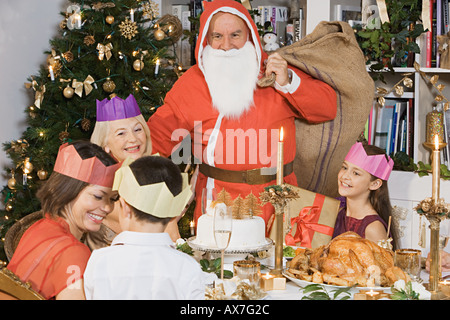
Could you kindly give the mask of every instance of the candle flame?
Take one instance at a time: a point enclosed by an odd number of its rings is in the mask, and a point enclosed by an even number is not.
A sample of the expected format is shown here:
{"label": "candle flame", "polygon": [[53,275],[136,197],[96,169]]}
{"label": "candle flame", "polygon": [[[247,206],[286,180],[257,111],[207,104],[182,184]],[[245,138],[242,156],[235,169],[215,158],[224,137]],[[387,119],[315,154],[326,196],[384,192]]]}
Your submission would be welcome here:
{"label": "candle flame", "polygon": [[283,127],[281,127],[280,132],[280,136],[279,141],[282,142],[283,142],[284,138],[284,134]]}
{"label": "candle flame", "polygon": [[195,225],[194,221],[191,221],[190,223],[190,227],[194,227]]}

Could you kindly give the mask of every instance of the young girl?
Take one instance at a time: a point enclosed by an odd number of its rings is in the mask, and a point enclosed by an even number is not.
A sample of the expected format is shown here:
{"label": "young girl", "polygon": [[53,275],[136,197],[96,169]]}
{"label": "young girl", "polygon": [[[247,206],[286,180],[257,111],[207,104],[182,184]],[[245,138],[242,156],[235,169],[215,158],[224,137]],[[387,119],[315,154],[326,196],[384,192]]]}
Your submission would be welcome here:
{"label": "young girl", "polygon": [[341,196],[341,208],[336,220],[333,238],[344,232],[351,231],[356,232],[362,237],[373,241],[384,240],[388,238],[387,231],[387,223],[391,214],[391,206],[389,196],[387,181],[392,170],[393,166],[393,160],[387,156],[383,150],[375,146],[364,144],[358,142],[353,145],[348,153],[338,174],[338,189]]}

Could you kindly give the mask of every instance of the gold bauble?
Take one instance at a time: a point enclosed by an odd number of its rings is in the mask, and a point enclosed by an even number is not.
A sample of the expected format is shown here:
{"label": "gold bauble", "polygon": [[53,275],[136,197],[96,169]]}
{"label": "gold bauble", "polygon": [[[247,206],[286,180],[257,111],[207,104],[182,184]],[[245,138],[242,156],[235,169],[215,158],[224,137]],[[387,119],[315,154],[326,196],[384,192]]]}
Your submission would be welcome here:
{"label": "gold bauble", "polygon": [[110,24],[114,23],[114,16],[108,15],[105,19],[106,23]]}
{"label": "gold bauble", "polygon": [[9,179],[7,183],[8,187],[11,189],[15,189],[17,186],[17,182],[15,178],[13,177]]}
{"label": "gold bauble", "polygon": [[5,206],[5,210],[8,212],[12,212],[14,209],[13,203],[10,199],[6,204]]}
{"label": "gold bauble", "polygon": [[104,91],[111,93],[115,90],[116,86],[114,82],[108,78],[107,77],[107,81],[104,82],[102,86]]}
{"label": "gold bauble", "polygon": [[68,86],[63,90],[63,93],[64,97],[69,98],[67,99],[71,99],[73,97],[74,93],[74,89],[72,87]]}
{"label": "gold bauble", "polygon": [[158,29],[154,31],[154,36],[156,40],[160,41],[164,39],[165,38],[165,34],[163,30],[159,28]]}
{"label": "gold bauble", "polygon": [[38,178],[41,180],[46,180],[48,176],[48,172],[46,170],[42,169],[38,171],[37,174]]}
{"label": "gold bauble", "polygon": [[141,71],[144,67],[144,62],[142,60],[138,59],[134,61],[133,66],[134,70],[139,71]]}

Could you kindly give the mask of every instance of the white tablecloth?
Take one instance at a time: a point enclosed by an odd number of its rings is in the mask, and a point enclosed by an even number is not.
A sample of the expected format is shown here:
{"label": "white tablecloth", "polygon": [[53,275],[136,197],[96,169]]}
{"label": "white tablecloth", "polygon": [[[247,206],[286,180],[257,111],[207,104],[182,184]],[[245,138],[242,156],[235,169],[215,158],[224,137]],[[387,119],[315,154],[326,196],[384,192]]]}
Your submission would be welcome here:
{"label": "white tablecloth", "polygon": [[[268,291],[268,299],[273,300],[300,300],[303,296],[301,288],[296,284],[288,279],[286,279],[286,290],[272,290]],[[265,268],[260,272],[263,274],[269,271],[268,268],[273,268],[273,264],[269,257],[268,259],[258,259]],[[423,281],[423,283],[427,283],[429,279],[429,274],[426,270],[422,269],[420,277]],[[227,270],[233,271],[233,266],[230,259],[226,259],[226,262],[223,268]],[[359,289],[350,289],[350,293],[354,293],[359,292]],[[450,275],[450,272],[443,272],[443,276]],[[388,293],[391,291],[389,287],[383,290]]]}

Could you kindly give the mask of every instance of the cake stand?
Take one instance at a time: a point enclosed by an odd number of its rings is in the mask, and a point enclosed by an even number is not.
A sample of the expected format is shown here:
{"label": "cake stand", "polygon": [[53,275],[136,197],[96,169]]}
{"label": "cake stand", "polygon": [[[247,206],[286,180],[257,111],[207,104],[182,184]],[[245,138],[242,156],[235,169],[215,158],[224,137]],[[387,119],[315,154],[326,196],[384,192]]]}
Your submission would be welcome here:
{"label": "cake stand", "polygon": [[[229,249],[229,248],[225,249],[225,254],[234,254],[249,253],[261,251],[270,249],[270,248],[273,244],[273,240],[269,238],[265,238],[266,242],[266,244],[251,247],[239,248],[233,248]],[[216,247],[203,246],[194,242],[196,238],[196,236],[194,236],[189,238],[188,237],[187,241],[190,247],[195,250],[200,251],[215,253],[219,253],[222,251]]]}

